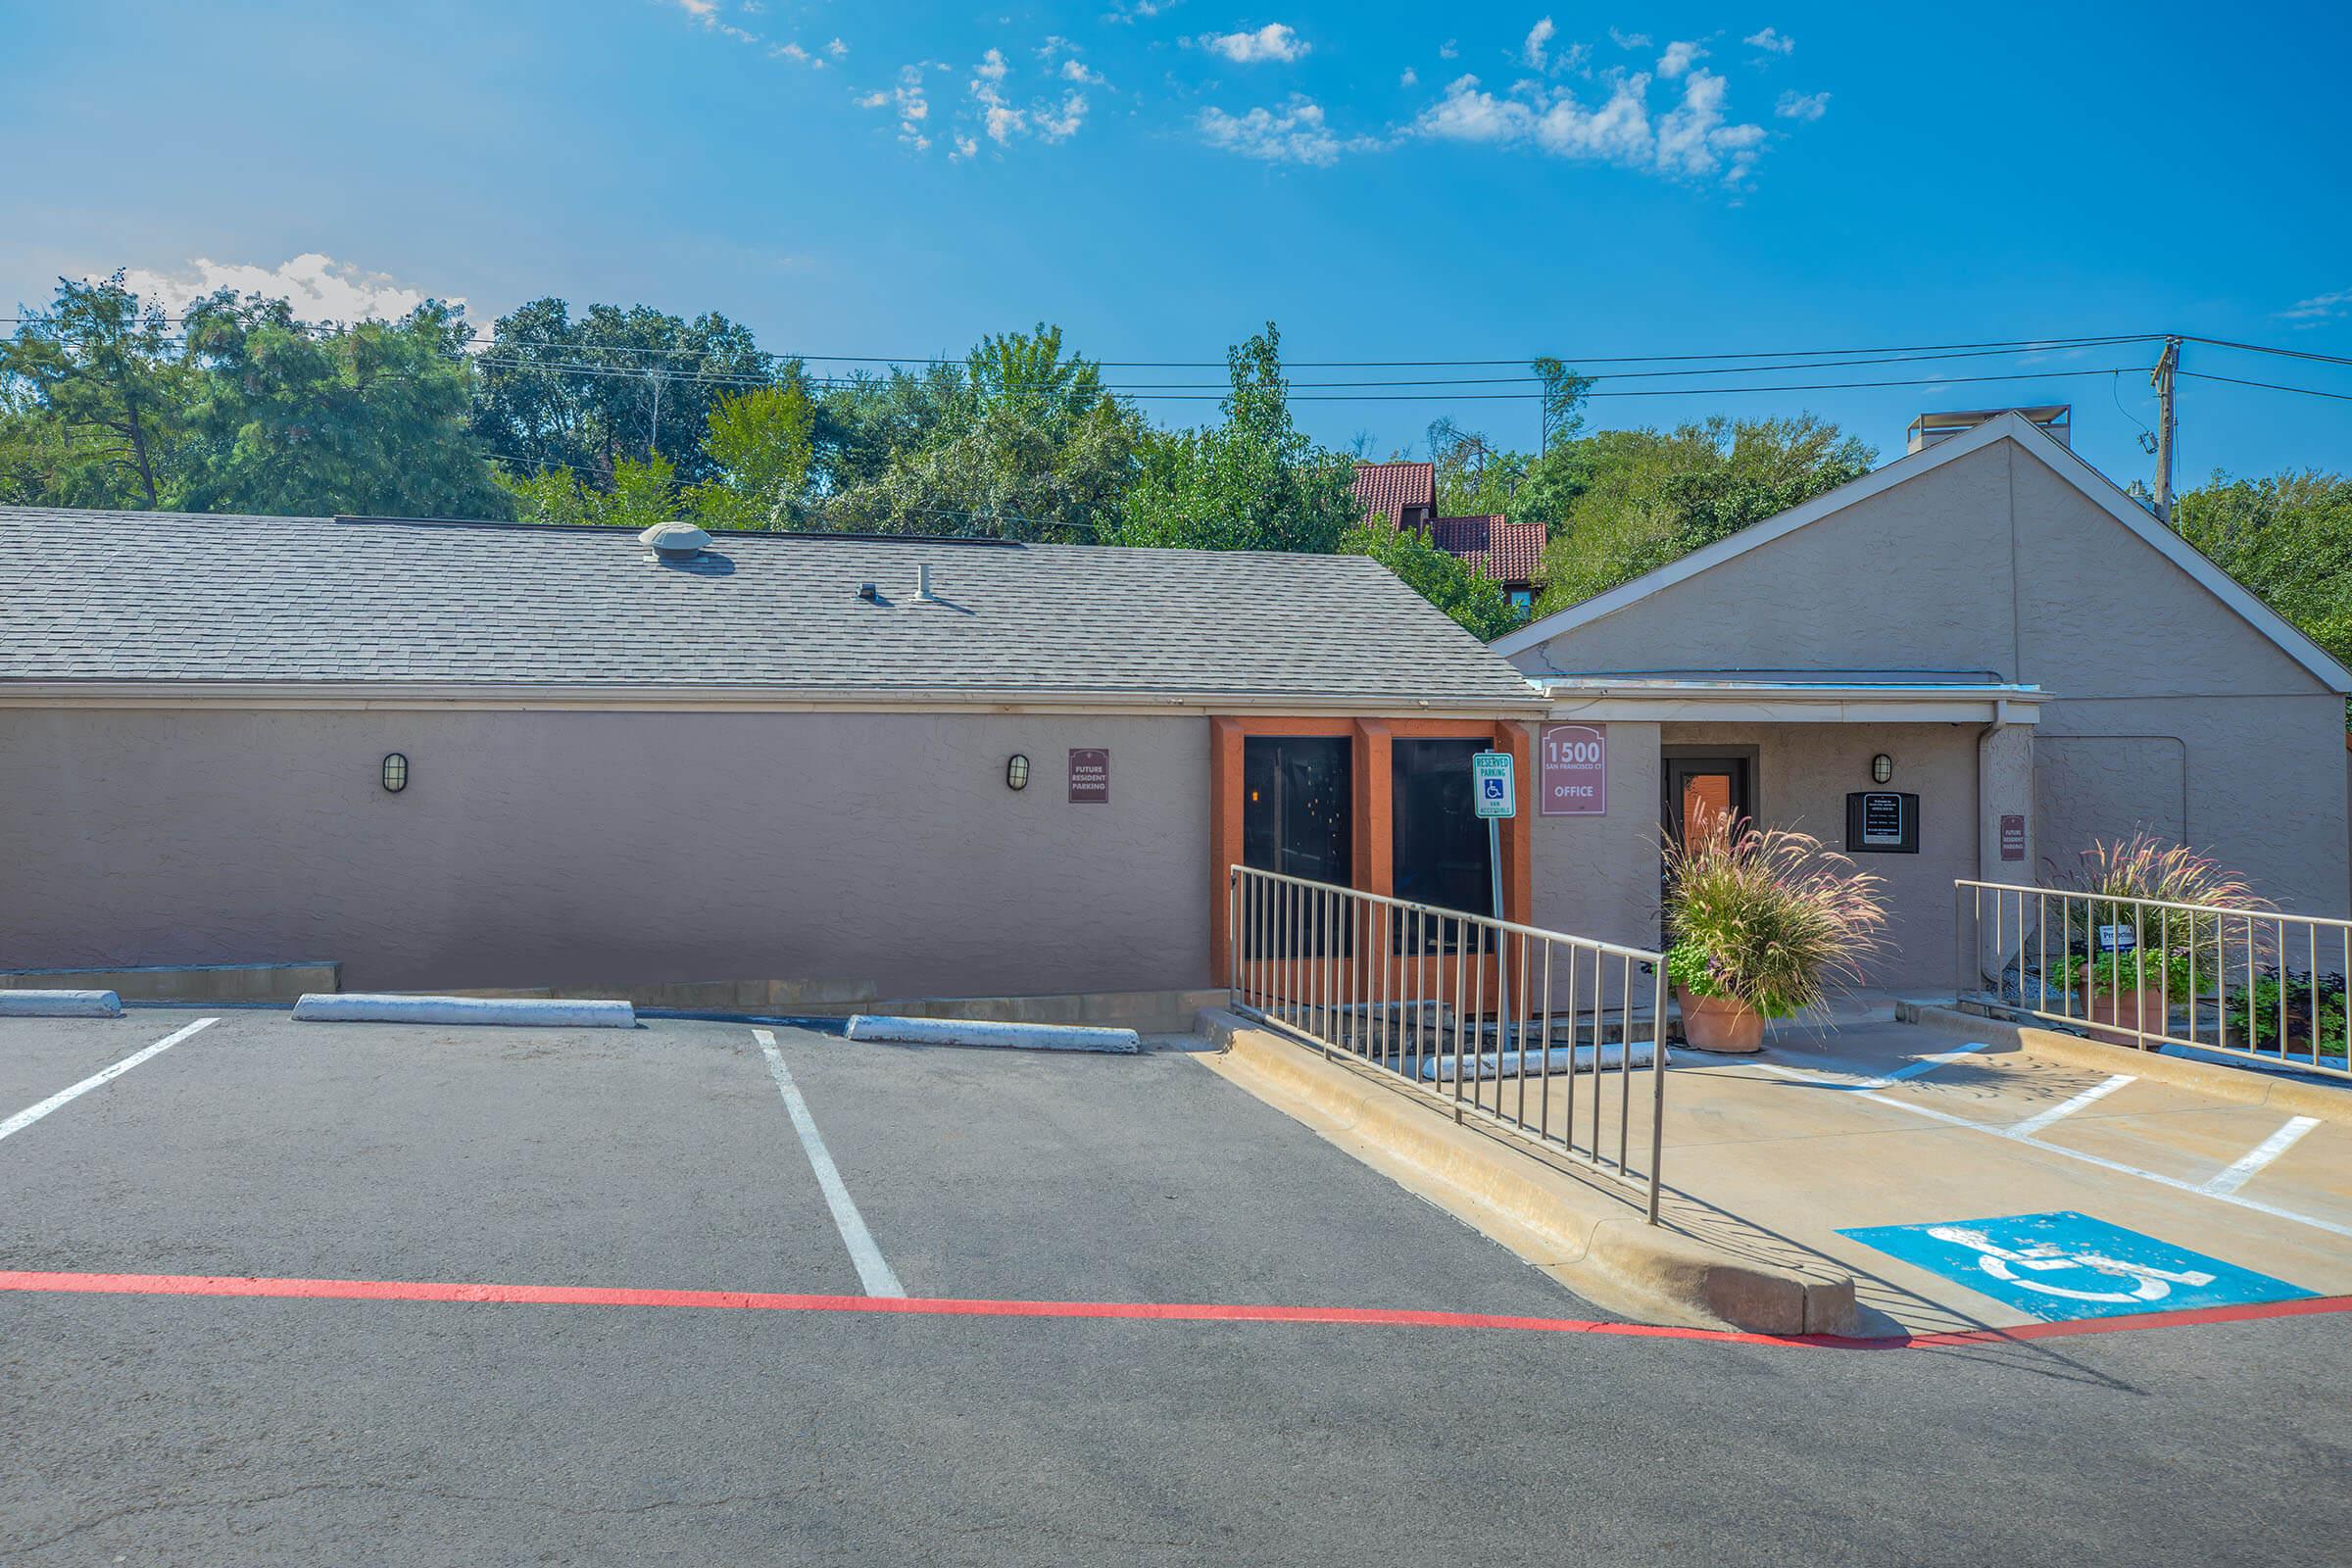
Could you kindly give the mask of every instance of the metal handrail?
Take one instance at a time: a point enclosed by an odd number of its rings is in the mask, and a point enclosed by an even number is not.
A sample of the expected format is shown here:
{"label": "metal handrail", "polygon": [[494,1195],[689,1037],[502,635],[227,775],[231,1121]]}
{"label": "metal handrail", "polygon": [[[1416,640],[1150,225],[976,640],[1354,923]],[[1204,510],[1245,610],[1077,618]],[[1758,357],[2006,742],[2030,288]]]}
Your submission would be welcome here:
{"label": "metal handrail", "polygon": [[[2277,910],[1955,878],[1956,995],[2075,1026],[2113,1043],[2153,1050],[2169,1044],[2227,1054],[2253,1064],[2287,1067],[2337,1079],[2352,1078],[2343,1045],[2352,1039],[2352,983],[2323,1014],[2320,986],[2323,932],[2329,961],[2342,960],[2338,975],[2352,974],[2352,920]],[[2309,1000],[2303,1050],[2293,1051],[2291,995],[2299,985]],[[2103,946],[2102,927],[2129,923],[2132,947]],[[2066,985],[2052,986],[2053,931],[2056,957],[2069,968]],[[2128,1010],[2120,994],[2127,964],[2132,985]],[[2257,997],[2265,980],[2276,985],[2275,1004]],[[2341,1028],[2333,1052],[2322,1052],[2329,1028]],[[2100,1007],[2099,979],[2108,983],[2106,1006]]]}
{"label": "metal handrail", "polygon": [[[1228,872],[1227,977],[1233,1008],[1318,1048],[1401,1080],[1449,1107],[1457,1121],[1473,1116],[1544,1146],[1580,1156],[1605,1175],[1644,1188],[1648,1222],[1659,1221],[1665,1072],[1663,956],[1649,951],[1236,864]],[[1648,1158],[1644,1171],[1631,1161],[1638,1036],[1636,965],[1648,977],[1647,1053]],[[1606,1061],[1606,1035],[1614,1028],[1617,1059]],[[1589,1072],[1590,1088],[1579,1095],[1579,1065]]]}

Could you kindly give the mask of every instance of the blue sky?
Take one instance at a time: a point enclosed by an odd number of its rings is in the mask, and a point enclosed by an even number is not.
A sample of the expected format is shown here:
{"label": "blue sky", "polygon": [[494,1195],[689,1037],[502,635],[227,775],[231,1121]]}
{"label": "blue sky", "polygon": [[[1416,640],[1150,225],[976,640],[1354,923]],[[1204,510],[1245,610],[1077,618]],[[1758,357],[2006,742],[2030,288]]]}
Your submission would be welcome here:
{"label": "blue sky", "polygon": [[[773,349],[847,356],[957,353],[983,332],[1056,320],[1083,352],[1109,361],[1205,361],[1271,317],[1293,362],[1702,354],[2177,330],[2352,356],[2352,120],[2340,74],[2352,45],[2347,7],[2048,6],[2024,13],[1786,3],[1453,6],[1152,0],[1007,6],[795,0],[573,0],[573,4],[146,5],[11,7],[0,132],[21,155],[0,194],[0,293],[38,303],[57,277],[126,268],[168,289],[267,280],[336,316],[427,294],[463,298],[478,319],[541,294],[730,315]],[[1893,454],[1918,410],[2061,400],[2077,406],[2079,448],[2118,478],[2142,474],[2148,347],[2134,345],[2010,360],[1745,377],[1763,383],[2034,369],[2040,379],[1972,385],[1595,401],[1597,423],[1661,423],[1712,412],[1821,412]],[[2180,470],[2352,467],[2352,404],[2184,379]],[[1438,414],[1520,446],[1536,438],[1531,403],[1470,400],[1473,387],[1404,389],[1399,401],[1300,402],[1300,419],[1326,441],[1415,448]],[[2189,346],[2188,368],[2352,393],[2352,369]],[[1504,374],[1504,370],[1295,370],[1297,381]],[[1215,381],[1215,371],[1115,369],[1120,384]],[[1165,421],[1208,418],[1213,403],[1150,402]]]}

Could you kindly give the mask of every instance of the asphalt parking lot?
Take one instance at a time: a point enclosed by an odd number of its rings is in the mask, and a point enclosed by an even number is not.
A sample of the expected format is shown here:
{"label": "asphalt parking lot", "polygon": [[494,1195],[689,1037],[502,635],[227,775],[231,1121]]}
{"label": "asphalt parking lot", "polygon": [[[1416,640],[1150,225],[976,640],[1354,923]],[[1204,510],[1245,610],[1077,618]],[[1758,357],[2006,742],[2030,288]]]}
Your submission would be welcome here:
{"label": "asphalt parking lot", "polygon": [[[782,1027],[658,1021],[628,1032],[294,1024],[281,1013],[146,1008],[122,1019],[0,1021],[0,1561],[21,1562],[2335,1562],[2351,1523],[2352,1348],[2337,1314],[1883,1352],[1639,1334],[1169,1048],[1124,1058],[885,1047]],[[174,1036],[118,1076],[58,1098]]]}

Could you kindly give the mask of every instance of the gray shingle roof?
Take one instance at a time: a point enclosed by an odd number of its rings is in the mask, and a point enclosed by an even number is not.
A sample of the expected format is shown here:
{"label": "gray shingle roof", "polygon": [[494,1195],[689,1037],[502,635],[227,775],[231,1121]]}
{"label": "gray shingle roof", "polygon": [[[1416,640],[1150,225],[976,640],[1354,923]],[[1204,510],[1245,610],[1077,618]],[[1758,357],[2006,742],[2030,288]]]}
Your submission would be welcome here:
{"label": "gray shingle roof", "polygon": [[[1534,700],[1519,673],[1375,563],[1361,558],[743,534],[718,535],[710,558],[687,565],[658,564],[629,532],[500,525],[0,508],[0,681],[242,681],[509,686],[750,688],[814,693],[1036,694],[1042,697],[1187,695],[1486,706]],[[917,564],[929,564],[937,605],[913,604]],[[886,604],[857,597],[872,581]]]}

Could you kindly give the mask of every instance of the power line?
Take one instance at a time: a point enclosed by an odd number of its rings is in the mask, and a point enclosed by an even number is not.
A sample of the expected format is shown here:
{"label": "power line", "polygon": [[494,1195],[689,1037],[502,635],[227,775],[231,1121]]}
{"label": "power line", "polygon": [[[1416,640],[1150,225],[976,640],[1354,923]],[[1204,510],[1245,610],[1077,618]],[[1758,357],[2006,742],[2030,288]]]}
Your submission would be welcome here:
{"label": "power line", "polygon": [[2220,382],[2235,385],[2295,393],[2327,399],[2352,402],[2352,394],[2334,392],[2317,388],[2218,375],[2207,372],[2180,369],[2174,372],[2180,376]]}
{"label": "power line", "polygon": [[2182,334],[2175,334],[2183,340],[2218,347],[2342,366],[2352,366],[2352,357],[2339,356],[2287,348]]}

